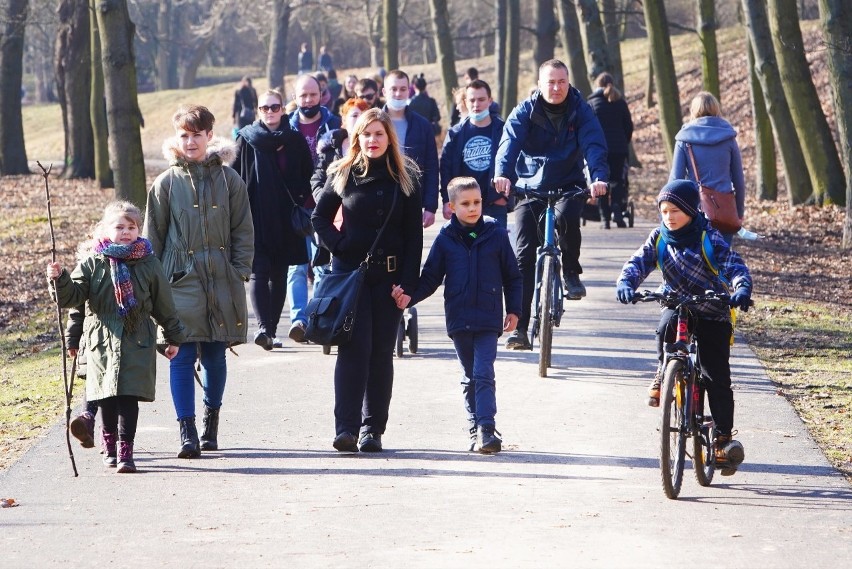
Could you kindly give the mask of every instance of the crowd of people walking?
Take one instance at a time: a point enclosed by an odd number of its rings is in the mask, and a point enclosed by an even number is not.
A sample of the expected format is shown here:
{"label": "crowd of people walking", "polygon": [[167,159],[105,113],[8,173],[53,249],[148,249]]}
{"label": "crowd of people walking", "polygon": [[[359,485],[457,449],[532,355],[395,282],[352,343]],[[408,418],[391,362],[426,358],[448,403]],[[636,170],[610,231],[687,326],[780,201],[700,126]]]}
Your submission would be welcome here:
{"label": "crowd of people walking", "polygon": [[[102,410],[104,461],[124,472],[136,471],[132,453],[140,401],[153,401],[155,345],[169,358],[170,386],[179,428],[179,458],[196,458],[220,447],[219,413],[225,399],[227,349],[250,339],[266,352],[285,346],[280,324],[286,301],[290,303],[288,339],[305,344],[310,283],[368,265],[357,301],[352,340],[339,346],[334,376],[334,448],[341,452],[382,452],[393,389],[393,353],[402,312],[444,286],[447,331],[458,356],[472,451],[500,452],[494,370],[499,336],[507,332],[507,349],[530,350],[529,328],[535,283],[536,250],[542,243],[542,202],[517,195],[514,188],[533,179],[544,189],[563,190],[586,185],[599,204],[603,227],[624,226],[625,174],[633,126],[628,106],[609,73],[602,74],[588,100],[570,83],[567,65],[555,59],[540,66],[536,89],[503,117],[487,83],[469,68],[439,154],[436,139],[443,132],[439,107],[429,94],[427,77],[395,70],[362,79],[350,74],[339,84],[330,53],[322,46],[315,70],[313,55],[303,43],[291,98],[278,88],[258,94],[246,76],[233,96],[233,141],[213,136],[215,118],[204,105],[183,105],[173,116],[175,135],[163,145],[170,166],[156,178],[148,194],[144,215],[130,203],[110,204],[78,266],[70,273],[54,262],[47,269],[52,291],[63,306],[78,307],[74,330],[85,328],[87,338],[113,337],[106,352],[101,341],[73,347],[88,354],[87,411],[75,420],[72,434],[91,447],[96,411]],[[730,249],[732,235],[713,230],[700,211],[698,185],[714,184],[736,193],[740,218],[744,215],[742,167],[733,128],[722,118],[717,100],[703,92],[692,102],[691,119],[679,134],[670,181],[657,198],[665,223],[628,262],[618,280],[618,299],[625,303],[656,263],[677,290],[697,290],[714,278],[696,250],[707,233],[740,306],[747,308],[752,283],[744,264]],[[726,315],[714,313],[699,321],[702,343],[710,354],[706,374],[715,386],[710,400],[727,444],[732,437],[733,407],[727,358],[721,337],[731,331]],[[582,204],[562,198],[556,206],[566,298],[579,300],[586,295],[580,260]],[[421,273],[424,230],[434,224],[439,210],[444,221]],[[196,431],[195,380],[203,389],[203,433]],[[663,261],[651,240],[662,234],[672,249]],[[310,210],[313,230],[307,237],[299,216]],[[250,329],[245,286],[256,322]],[[509,214],[514,212],[514,245],[510,242]],[[659,398],[659,372],[650,391]],[[668,318],[656,333],[665,337]]]}

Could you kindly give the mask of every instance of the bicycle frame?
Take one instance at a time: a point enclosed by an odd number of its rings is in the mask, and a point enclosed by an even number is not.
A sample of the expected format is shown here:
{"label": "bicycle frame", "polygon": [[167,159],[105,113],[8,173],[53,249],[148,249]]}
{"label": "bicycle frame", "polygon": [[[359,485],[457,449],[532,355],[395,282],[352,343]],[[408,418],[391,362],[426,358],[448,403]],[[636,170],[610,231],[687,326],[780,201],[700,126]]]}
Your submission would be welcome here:
{"label": "bicycle frame", "polygon": [[564,310],[563,306],[564,292],[561,280],[558,276],[562,274],[561,261],[561,251],[558,246],[555,205],[560,196],[555,192],[549,192],[546,198],[546,207],[543,213],[544,217],[544,234],[543,245],[537,248],[537,254],[535,280],[536,284],[534,291],[533,302],[534,309],[532,321],[532,338],[537,337],[540,322],[546,317],[541,314],[541,299],[543,267],[546,259],[552,256],[556,268],[554,284],[555,301],[552,305],[551,314],[547,316],[553,323],[555,327],[559,327]]}
{"label": "bicycle frame", "polygon": [[676,338],[674,342],[664,342],[664,349],[663,370],[667,367],[670,360],[678,359],[683,362],[686,372],[683,380],[678,382],[676,393],[678,403],[684,410],[686,420],[684,426],[686,430],[684,434],[688,437],[698,434],[703,422],[703,389],[700,376],[696,372],[696,366],[692,355],[696,353],[696,346],[693,335],[689,330],[689,319],[690,313],[684,302],[677,307],[676,331]]}

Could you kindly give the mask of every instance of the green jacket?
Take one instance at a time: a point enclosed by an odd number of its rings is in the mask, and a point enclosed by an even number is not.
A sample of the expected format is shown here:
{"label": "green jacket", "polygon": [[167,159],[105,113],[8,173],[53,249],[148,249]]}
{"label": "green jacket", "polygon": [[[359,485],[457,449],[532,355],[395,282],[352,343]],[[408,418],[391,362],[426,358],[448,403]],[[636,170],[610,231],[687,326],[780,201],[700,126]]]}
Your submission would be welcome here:
{"label": "green jacket", "polygon": [[254,232],[246,186],[240,176],[222,161],[229,161],[234,151],[233,147],[216,147],[228,142],[215,137],[208,148],[207,158],[198,164],[179,159],[169,140],[164,146],[164,153],[172,159],[170,168],[157,177],[148,193],[143,235],[151,241],[155,255],[160,258],[170,282],[178,315],[187,329],[187,342],[220,341],[232,345],[246,342],[248,314],[244,284],[251,274],[254,251]]}
{"label": "green jacket", "polygon": [[51,282],[61,306],[68,308],[77,307],[85,302],[86,310],[83,333],[87,358],[87,374],[86,385],[87,399],[91,401],[119,395],[135,396],[144,401],[153,401],[155,397],[156,369],[156,330],[151,316],[162,326],[169,343],[179,345],[186,340],[183,326],[176,315],[170,287],[160,262],[152,255],[133,261],[127,261],[134,293],[143,318],[135,332],[125,334],[123,319],[119,317],[109,262],[102,254],[95,254],[81,261],[70,276],[65,270],[57,280]]}

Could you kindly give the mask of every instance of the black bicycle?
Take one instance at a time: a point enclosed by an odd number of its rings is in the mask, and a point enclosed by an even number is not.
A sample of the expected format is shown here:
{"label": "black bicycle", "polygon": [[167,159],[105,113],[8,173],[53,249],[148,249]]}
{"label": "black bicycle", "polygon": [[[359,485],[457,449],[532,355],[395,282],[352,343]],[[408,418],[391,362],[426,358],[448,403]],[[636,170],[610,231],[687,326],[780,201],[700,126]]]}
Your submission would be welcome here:
{"label": "black bicycle", "polygon": [[664,342],[663,378],[661,389],[660,465],[664,494],[671,499],[677,499],[681,489],[687,446],[691,440],[691,458],[697,482],[702,486],[710,486],[715,472],[715,425],[706,402],[704,382],[694,359],[696,352],[696,340],[690,325],[692,318],[690,307],[700,303],[711,303],[729,306],[730,298],[728,294],[709,291],[699,295],[683,295],[645,291],[636,293],[633,303],[656,301],[676,312],[676,331],[675,342]]}
{"label": "black bicycle", "polygon": [[544,234],[540,240],[543,244],[537,249],[536,274],[533,305],[534,309],[531,325],[531,343],[535,343],[537,337],[539,341],[539,377],[547,377],[548,369],[551,365],[552,341],[553,327],[559,327],[564,310],[563,302],[564,294],[562,279],[561,252],[558,246],[556,215],[555,204],[562,199],[587,199],[592,195],[589,189],[575,186],[569,189],[557,188],[546,190],[530,187],[518,186],[515,193],[546,203],[546,207],[543,213],[544,221]]}

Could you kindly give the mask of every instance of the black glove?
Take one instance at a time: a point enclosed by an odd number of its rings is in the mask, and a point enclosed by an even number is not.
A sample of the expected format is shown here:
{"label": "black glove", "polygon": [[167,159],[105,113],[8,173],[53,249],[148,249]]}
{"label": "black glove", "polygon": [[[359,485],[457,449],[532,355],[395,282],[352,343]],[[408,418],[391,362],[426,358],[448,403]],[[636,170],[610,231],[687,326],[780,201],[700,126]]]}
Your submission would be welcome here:
{"label": "black glove", "polygon": [[730,298],[729,306],[741,308],[746,313],[751,305],[750,290],[744,287],[736,290]]}
{"label": "black glove", "polygon": [[635,291],[627,282],[621,281],[617,285],[617,298],[622,304],[627,304],[633,301],[635,297]]}

